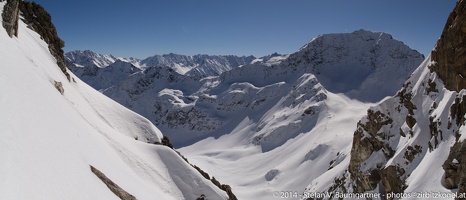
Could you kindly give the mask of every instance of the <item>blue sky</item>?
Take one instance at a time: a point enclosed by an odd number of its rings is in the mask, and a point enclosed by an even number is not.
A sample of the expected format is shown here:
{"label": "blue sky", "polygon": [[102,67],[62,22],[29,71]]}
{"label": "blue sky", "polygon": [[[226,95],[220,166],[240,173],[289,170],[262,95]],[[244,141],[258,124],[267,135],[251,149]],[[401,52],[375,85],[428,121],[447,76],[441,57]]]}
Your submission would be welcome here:
{"label": "blue sky", "polygon": [[222,55],[246,55],[263,56],[276,52],[285,54],[295,52],[313,38],[321,34],[347,32],[363,29],[390,33],[395,38],[426,55],[434,46],[442,31],[447,18],[456,4],[456,0],[393,0],[389,1],[373,0],[221,0],[84,0],[77,1],[33,0],[46,8],[58,30],[58,34],[65,42],[65,51],[90,49],[96,52],[123,57],[145,58],[157,54],[175,53],[189,55],[201,54]]}

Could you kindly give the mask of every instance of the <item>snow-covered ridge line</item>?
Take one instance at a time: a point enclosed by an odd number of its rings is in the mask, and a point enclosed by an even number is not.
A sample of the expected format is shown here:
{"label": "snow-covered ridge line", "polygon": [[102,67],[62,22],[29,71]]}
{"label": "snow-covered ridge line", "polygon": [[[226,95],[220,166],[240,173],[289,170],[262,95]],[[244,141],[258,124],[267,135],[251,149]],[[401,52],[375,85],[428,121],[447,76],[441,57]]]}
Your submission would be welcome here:
{"label": "snow-covered ridge line", "polygon": [[105,68],[113,63],[117,60],[119,60],[130,63],[139,68],[144,69],[150,67],[168,67],[180,74],[190,76],[198,79],[210,76],[216,76],[226,71],[248,64],[256,58],[252,56],[243,56],[223,55],[225,56],[217,55],[206,55],[202,54],[191,56],[180,55],[171,53],[172,54],[156,55],[144,59],[128,58],[117,58],[111,55],[100,54],[87,50],[82,51],[77,49],[76,51],[72,51],[65,54],[68,66],[70,66],[74,72],[76,67]]}

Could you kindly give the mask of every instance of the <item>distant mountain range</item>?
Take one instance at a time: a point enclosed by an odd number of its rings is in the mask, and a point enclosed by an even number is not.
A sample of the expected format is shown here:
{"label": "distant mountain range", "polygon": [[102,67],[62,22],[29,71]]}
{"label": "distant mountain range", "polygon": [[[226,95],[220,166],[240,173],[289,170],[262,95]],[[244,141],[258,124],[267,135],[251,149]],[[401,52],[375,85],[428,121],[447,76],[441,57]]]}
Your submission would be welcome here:
{"label": "distant mountain range", "polygon": [[130,63],[136,67],[142,69],[155,66],[161,67],[163,66],[172,69],[177,73],[199,79],[210,76],[217,76],[222,73],[249,63],[256,59],[254,56],[241,56],[243,57],[229,55],[225,56],[220,56],[200,55],[189,56],[174,54],[156,55],[145,59],[127,58],[117,58],[111,55],[98,54],[89,50],[76,50],[65,54],[67,65],[77,74],[81,77],[88,76],[95,76],[98,70],[102,68],[105,68],[118,60]]}

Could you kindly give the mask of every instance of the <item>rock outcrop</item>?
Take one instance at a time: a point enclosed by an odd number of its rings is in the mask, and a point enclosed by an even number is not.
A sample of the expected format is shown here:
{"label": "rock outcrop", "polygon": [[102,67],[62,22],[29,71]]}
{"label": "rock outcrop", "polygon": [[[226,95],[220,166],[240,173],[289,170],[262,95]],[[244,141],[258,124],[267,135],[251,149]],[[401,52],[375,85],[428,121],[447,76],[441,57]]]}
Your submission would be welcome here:
{"label": "rock outcrop", "polygon": [[52,21],[50,14],[40,5],[34,2],[30,2],[20,1],[19,5],[21,12],[24,16],[24,20],[26,24],[28,24],[31,29],[37,32],[48,45],[50,53],[56,58],[58,65],[69,81],[71,77],[67,71],[67,67],[65,63],[64,53],[62,49],[65,44],[63,40],[59,38],[55,27]]}
{"label": "rock outcrop", "polygon": [[460,0],[453,11],[448,18],[448,19],[441,36],[437,43],[436,48],[433,50],[431,59],[436,62],[431,69],[437,73],[444,82],[447,89],[458,92],[462,89],[466,89],[466,16],[466,3],[464,0]]}
{"label": "rock outcrop", "polygon": [[[466,88],[466,0],[459,0],[455,8],[449,17],[446,25],[434,51],[432,53],[432,59],[435,63],[431,69],[437,73],[444,82],[447,89],[456,91],[458,92]],[[458,188],[458,192],[466,192],[466,154],[463,153],[466,151],[466,142],[457,139],[457,141],[450,150],[450,154],[442,166],[445,171],[445,187],[452,189]],[[454,103],[450,108],[450,117],[454,120],[453,124],[459,127],[464,125],[466,110],[466,98],[463,96],[455,99]],[[460,137],[459,132],[456,137]]]}
{"label": "rock outcrop", "polygon": [[59,38],[55,27],[52,22],[51,17],[47,11],[43,7],[38,4],[34,2],[27,2],[20,0],[8,0],[4,7],[4,11],[2,14],[2,24],[5,29],[10,37],[14,36],[18,37],[18,22],[20,10],[24,18],[25,23],[29,25],[32,30],[36,31],[49,46],[50,53],[56,58],[58,65],[69,81],[71,77],[67,71],[67,67],[65,63],[64,53],[62,49],[64,46],[64,41]]}
{"label": "rock outcrop", "polygon": [[[18,28],[19,8],[20,0],[7,0],[7,2],[4,7],[4,10],[2,14],[2,24],[5,29],[10,37],[16,36],[17,38],[18,34]],[[4,0],[0,1],[1,2]]]}

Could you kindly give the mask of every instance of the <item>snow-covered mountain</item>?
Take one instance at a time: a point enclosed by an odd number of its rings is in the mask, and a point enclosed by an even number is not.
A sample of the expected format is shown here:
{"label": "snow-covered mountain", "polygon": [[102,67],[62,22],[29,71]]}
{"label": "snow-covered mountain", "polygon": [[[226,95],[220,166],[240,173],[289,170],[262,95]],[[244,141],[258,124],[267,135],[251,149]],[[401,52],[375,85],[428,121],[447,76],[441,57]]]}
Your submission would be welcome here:
{"label": "snow-covered mountain", "polygon": [[[296,53],[286,56],[278,55],[224,73],[216,80],[211,82],[216,84],[203,91],[203,95],[197,101],[199,109],[207,108],[216,111],[210,116],[220,116],[216,119],[229,119],[222,121],[224,125],[216,130],[214,136],[180,149],[193,162],[234,185],[239,190],[238,197],[248,199],[268,199],[273,198],[274,191],[293,191],[293,199],[299,199],[306,189],[323,185],[328,187],[332,186],[336,174],[341,173],[349,164],[354,131],[359,120],[365,115],[368,108],[375,105],[377,101],[389,95],[394,95],[403,82],[422,61],[424,57],[415,51],[408,48],[400,42],[394,40],[387,34],[360,30],[349,34],[330,34],[317,37]],[[383,80],[380,84],[373,80]],[[325,190],[311,190],[321,192]]]}
{"label": "snow-covered mountain", "polygon": [[138,68],[143,69],[151,67],[167,67],[172,69],[177,73],[199,79],[210,76],[217,76],[222,73],[249,63],[256,58],[252,56],[244,56],[240,57],[231,55],[227,56],[203,55],[186,56],[170,53],[172,54],[156,55],[145,59],[127,58],[117,58],[111,55],[100,54],[87,50],[83,51],[77,50],[65,53],[67,64],[71,69],[76,74],[80,77],[87,76],[95,76],[98,70],[105,68],[118,60],[130,63]]}
{"label": "snow-covered mountain", "polygon": [[[9,22],[16,34],[9,35],[4,28],[0,28],[0,64],[2,71],[0,78],[0,164],[0,193],[2,199],[166,199],[229,199],[228,195],[204,177],[178,154],[170,148],[157,144],[165,142],[162,134],[150,121],[120,105],[87,85],[72,73],[65,72],[58,66],[56,57],[51,53],[52,49],[42,38],[48,38],[30,29],[33,20],[37,20],[42,22],[43,18],[51,18],[39,4],[12,0],[6,2],[0,0],[0,12],[16,19]],[[34,18],[20,17],[28,23],[18,20],[20,8],[22,13],[30,11],[35,12]],[[55,29],[49,29],[47,33],[57,38]],[[115,69],[127,69],[123,66],[115,66]]]}
{"label": "snow-covered mountain", "polygon": [[77,50],[76,51],[72,51],[65,54],[68,66],[71,67],[75,67],[75,66],[83,68],[84,66],[88,68],[102,68],[106,67],[115,62],[115,61],[119,59],[111,55],[101,54],[96,53],[89,50],[83,50],[85,51]]}
{"label": "snow-covered mountain", "polygon": [[156,55],[145,59],[141,61],[141,65],[146,67],[159,66],[167,66],[173,69],[177,73],[197,78],[201,78],[211,76],[216,76],[222,73],[249,63],[256,58],[252,56],[244,56],[241,57],[229,55],[231,56],[222,56],[200,55],[189,56],[174,54],[165,54],[163,55]]}
{"label": "snow-covered mountain", "polygon": [[[360,119],[366,114],[368,109],[384,98],[395,94],[412,72],[425,59],[422,55],[384,33],[360,30],[352,33],[322,35],[315,38],[297,52],[289,55],[273,54],[269,56],[253,60],[248,64],[224,72],[219,75],[200,79],[179,72],[173,67],[161,65],[161,67],[144,67],[137,70],[130,71],[125,75],[114,75],[122,81],[113,82],[108,78],[93,77],[111,83],[103,86],[97,86],[104,94],[154,122],[172,141],[196,165],[206,169],[213,175],[234,185],[240,198],[249,199],[271,199],[274,191],[295,191],[301,195],[306,189],[328,187],[332,186],[335,177],[343,172],[349,165],[354,132]],[[313,183],[314,179],[322,180],[319,184]]]}
{"label": "snow-covered mountain", "polygon": [[293,54],[288,58],[293,65],[310,67],[312,71],[327,90],[334,93],[343,93],[349,97],[364,101],[375,102],[383,98],[388,95],[393,95],[400,87],[406,79],[409,74],[420,64],[424,57],[414,50],[405,45],[400,41],[393,39],[391,35],[384,33],[377,33],[360,30],[349,34],[328,34],[317,37],[307,44],[297,53]]}
{"label": "snow-covered mountain", "polygon": [[[116,101],[149,119],[171,138],[175,146],[185,146],[211,136],[217,137],[231,132],[245,117],[254,115],[257,122],[262,118],[267,121],[279,110],[269,110],[278,106],[285,108],[293,107],[299,112],[314,106],[310,104],[302,105],[308,107],[295,107],[299,102],[315,99],[314,104],[326,98],[326,92],[341,93],[356,100],[376,102],[386,96],[393,95],[419,63],[423,60],[423,56],[385,33],[377,33],[361,30],[352,33],[323,35],[314,39],[299,51],[290,55],[273,54],[267,57],[255,60],[250,64],[224,72],[220,76],[206,78],[199,80],[190,76],[180,74],[169,67],[150,67],[138,72],[134,66],[127,74],[113,74],[119,81],[113,82],[111,78],[103,78],[100,74],[90,77],[81,77],[88,83]],[[280,135],[289,128],[279,124],[271,134],[267,128],[261,134],[259,127],[253,143],[265,145],[276,133]],[[264,150],[278,146],[306,130],[311,130],[312,126],[307,128],[290,131],[277,143],[264,148]],[[101,71],[112,70],[112,66],[100,69]],[[281,102],[283,98],[290,99],[285,102]],[[296,116],[299,122],[301,117]]]}

